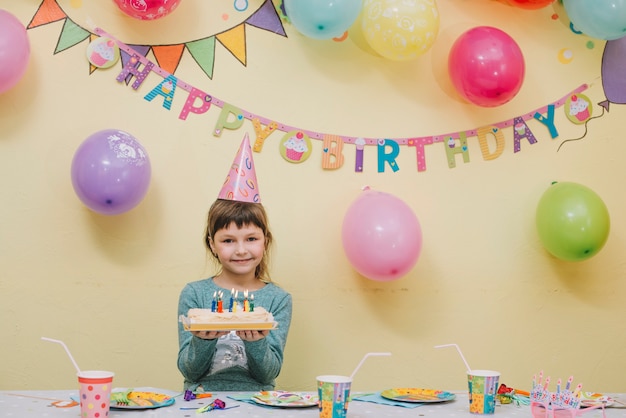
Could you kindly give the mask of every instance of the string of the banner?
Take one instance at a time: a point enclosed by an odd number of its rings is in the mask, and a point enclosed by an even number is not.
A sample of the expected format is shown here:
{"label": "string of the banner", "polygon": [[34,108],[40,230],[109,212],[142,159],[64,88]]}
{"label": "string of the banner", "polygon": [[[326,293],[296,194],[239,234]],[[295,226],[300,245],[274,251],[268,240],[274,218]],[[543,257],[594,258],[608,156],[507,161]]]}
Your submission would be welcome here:
{"label": "string of the banner", "polygon": [[[151,71],[165,78],[172,76],[177,78],[177,86],[190,93],[195,87],[189,84],[177,77],[161,68],[126,44],[117,39],[113,36],[100,28],[95,28],[93,32],[99,36],[106,37],[115,41],[119,48],[130,56],[136,56],[142,65],[153,64]],[[314,139],[323,140],[327,134],[308,130],[276,122],[262,116],[241,109],[243,117],[249,120],[257,120],[267,126],[273,123],[277,123],[277,129],[284,132],[296,131],[300,131]],[[446,141],[450,138],[459,139],[461,134],[465,134],[466,137],[473,137],[478,135],[478,129],[454,132],[441,135],[418,137],[389,138],[401,145],[406,145],[420,139],[432,140],[433,143]],[[557,101],[516,117],[527,121],[533,119],[535,114],[543,114],[548,111],[548,106],[553,105],[557,107],[563,106],[568,98],[574,94],[580,93],[588,88],[588,84],[582,84],[558,100]],[[343,142],[353,144],[360,142],[366,145],[378,145],[380,138],[368,138],[339,135],[342,138]],[[500,129],[513,126],[514,119],[507,120],[487,125],[496,127]],[[212,105],[223,108],[226,102],[210,94]]]}
{"label": "string of the banner", "polygon": [[572,138],[564,140],[561,143],[557,149],[557,153],[565,143],[573,141],[577,141],[582,139],[585,138],[588,132],[588,127],[587,125],[591,120],[599,118],[603,116],[605,112],[605,110],[603,106],[602,108],[602,112],[600,115],[587,119],[584,124],[585,129],[583,135],[577,138]]}

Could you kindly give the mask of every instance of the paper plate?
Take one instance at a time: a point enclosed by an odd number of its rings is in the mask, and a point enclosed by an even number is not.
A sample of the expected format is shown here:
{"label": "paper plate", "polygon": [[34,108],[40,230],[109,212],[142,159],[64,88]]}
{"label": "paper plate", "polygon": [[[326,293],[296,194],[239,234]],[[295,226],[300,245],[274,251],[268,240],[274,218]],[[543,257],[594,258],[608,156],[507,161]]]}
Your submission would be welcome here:
{"label": "paper plate", "polygon": [[[129,404],[126,405],[117,403],[111,401],[110,408],[113,409],[124,409],[135,410],[159,408],[171,405],[175,403],[175,399],[169,395],[163,394],[164,393],[141,391],[132,391],[128,394]],[[125,393],[126,390],[121,391],[115,390],[111,393]]]}
{"label": "paper plate", "polygon": [[256,403],[264,405],[288,408],[296,408],[318,406],[318,397],[310,393],[300,392],[274,391],[262,391],[253,395],[251,399]]}
{"label": "paper plate", "polygon": [[581,392],[581,407],[591,407],[603,404],[608,407],[614,404],[614,400],[610,397],[599,393],[589,392]]}
{"label": "paper plate", "polygon": [[388,399],[398,401],[418,403],[427,403],[446,402],[455,399],[456,395],[452,393],[440,390],[416,388],[393,388],[381,392],[381,396]]}

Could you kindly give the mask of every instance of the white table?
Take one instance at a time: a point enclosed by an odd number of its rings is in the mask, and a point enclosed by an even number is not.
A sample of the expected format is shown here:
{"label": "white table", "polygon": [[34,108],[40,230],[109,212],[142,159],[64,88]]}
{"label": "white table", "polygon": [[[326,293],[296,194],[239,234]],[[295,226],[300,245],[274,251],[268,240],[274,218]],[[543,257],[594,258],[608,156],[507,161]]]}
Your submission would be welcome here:
{"label": "white table", "polygon": [[[194,417],[233,418],[255,417],[284,418],[319,418],[319,412],[316,407],[298,408],[279,408],[263,406],[230,399],[229,395],[242,394],[238,392],[217,392],[210,398],[186,401],[180,396],[176,397],[176,402],[170,406],[156,409],[136,410],[111,410],[108,418],[133,418],[137,417],[150,418],[190,418]],[[0,418],[28,418],[32,417],[43,418],[75,418],[81,416],[79,407],[60,408],[50,405],[55,401],[69,401],[77,398],[77,390],[48,390],[46,391],[0,391]],[[458,393],[454,402],[427,404],[414,408],[397,407],[353,400],[349,403],[348,418],[413,418],[417,417],[436,418],[474,418],[478,416],[469,414],[467,394]],[[497,405],[494,418],[531,418],[529,406]],[[198,415],[195,410],[181,410],[181,408],[200,407],[209,403],[216,398],[226,401],[227,407],[240,405],[236,408],[224,410],[214,410]],[[606,418],[626,418],[626,408],[606,408]],[[602,413],[597,410],[582,415],[585,418],[602,418]],[[155,389],[154,391],[174,395],[178,392]],[[617,398],[626,400],[626,394],[613,394]]]}

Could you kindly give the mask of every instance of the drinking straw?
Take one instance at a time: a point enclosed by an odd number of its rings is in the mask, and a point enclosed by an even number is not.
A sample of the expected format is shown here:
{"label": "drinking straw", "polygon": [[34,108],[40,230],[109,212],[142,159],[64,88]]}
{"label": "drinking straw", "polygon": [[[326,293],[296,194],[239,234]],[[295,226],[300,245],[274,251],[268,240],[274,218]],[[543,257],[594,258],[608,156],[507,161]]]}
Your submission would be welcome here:
{"label": "drinking straw", "polygon": [[367,358],[371,356],[389,356],[392,354],[389,352],[383,352],[379,353],[375,352],[371,352],[364,355],[364,356],[354,370],[350,376],[350,380],[354,380],[353,379],[355,375],[362,365],[366,359]]}
{"label": "drinking straw", "polygon": [[41,337],[42,340],[45,340],[51,342],[57,343],[61,345],[62,345],[70,359],[74,366],[77,372],[78,373],[82,372],[81,371],[65,343],[59,340],[57,340],[45,337]]}
{"label": "drinking straw", "polygon": [[455,347],[457,351],[465,365],[468,373],[469,372],[472,370],[469,365],[459,347],[457,344],[445,344],[443,345],[438,345],[434,347],[436,348],[451,347]]}

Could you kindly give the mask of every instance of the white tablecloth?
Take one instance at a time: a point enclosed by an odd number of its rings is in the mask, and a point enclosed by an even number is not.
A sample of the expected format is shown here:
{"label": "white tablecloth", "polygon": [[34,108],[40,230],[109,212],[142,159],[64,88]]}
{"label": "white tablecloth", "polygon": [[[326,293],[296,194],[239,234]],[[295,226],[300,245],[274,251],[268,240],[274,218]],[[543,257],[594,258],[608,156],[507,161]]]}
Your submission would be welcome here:
{"label": "white tablecloth", "polygon": [[[319,412],[316,407],[298,408],[285,408],[271,407],[230,399],[229,395],[237,396],[243,393],[215,393],[209,398],[186,401],[181,396],[175,397],[176,401],[173,405],[157,409],[135,410],[121,410],[111,409],[109,418],[132,418],[136,417],[151,418],[190,417],[237,418],[249,417],[290,418],[319,418]],[[78,397],[77,390],[54,390],[52,391],[0,391],[0,417],[25,418],[35,417],[40,418],[80,417],[80,410],[78,406],[63,408],[52,406],[53,401],[69,401]],[[417,417],[436,418],[476,418],[477,416],[469,413],[467,394],[458,393],[455,400],[444,403],[425,404],[416,408],[411,408],[383,405],[355,400],[350,402],[348,409],[348,418],[413,418]],[[497,405],[495,414],[487,418],[531,418],[531,414],[528,406],[517,406],[513,404]],[[216,398],[226,401],[227,407],[240,405],[236,408],[224,410],[214,410],[198,415],[194,409],[180,409],[184,408],[198,408],[210,402]],[[626,408],[606,408],[606,418],[626,418]],[[598,410],[583,414],[583,418],[602,418],[602,413]],[[174,395],[178,392],[155,389],[154,391]],[[626,394],[613,394],[614,396],[626,401]]]}

